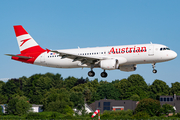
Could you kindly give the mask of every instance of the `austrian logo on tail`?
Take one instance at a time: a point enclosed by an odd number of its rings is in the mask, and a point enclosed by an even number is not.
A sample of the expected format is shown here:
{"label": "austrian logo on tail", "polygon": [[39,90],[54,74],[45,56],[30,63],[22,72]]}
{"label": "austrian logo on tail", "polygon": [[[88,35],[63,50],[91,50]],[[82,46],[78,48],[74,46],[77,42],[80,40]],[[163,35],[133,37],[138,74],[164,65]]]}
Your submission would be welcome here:
{"label": "austrian logo on tail", "polygon": [[20,47],[26,42],[32,38],[28,38],[30,39],[26,39],[19,42],[23,42],[22,43],[20,46]]}

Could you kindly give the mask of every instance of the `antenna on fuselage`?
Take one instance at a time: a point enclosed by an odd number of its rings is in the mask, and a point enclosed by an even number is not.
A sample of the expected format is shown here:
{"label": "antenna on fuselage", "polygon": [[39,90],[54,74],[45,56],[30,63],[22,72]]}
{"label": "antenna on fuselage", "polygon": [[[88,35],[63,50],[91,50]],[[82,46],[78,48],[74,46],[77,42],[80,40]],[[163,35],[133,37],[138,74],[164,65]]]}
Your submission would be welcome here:
{"label": "antenna on fuselage", "polygon": [[152,44],[151,40],[150,43],[151,44]]}

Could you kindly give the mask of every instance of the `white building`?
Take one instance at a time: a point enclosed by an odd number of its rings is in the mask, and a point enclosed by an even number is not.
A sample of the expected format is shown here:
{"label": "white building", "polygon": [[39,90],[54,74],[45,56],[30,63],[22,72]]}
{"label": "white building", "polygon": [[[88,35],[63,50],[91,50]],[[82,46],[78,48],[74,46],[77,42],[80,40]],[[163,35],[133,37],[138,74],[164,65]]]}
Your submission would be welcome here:
{"label": "white building", "polygon": [[30,112],[42,112],[43,111],[42,108],[43,105],[40,105],[32,104],[32,108],[31,106],[32,111]]}
{"label": "white building", "polygon": [[[29,111],[34,112],[42,112],[43,111],[42,108],[43,105],[40,105],[32,104],[31,110]],[[2,112],[5,113],[6,111],[6,106],[5,108],[6,104],[0,104],[0,105],[2,108]]]}
{"label": "white building", "polygon": [[[92,112],[94,112],[85,102],[85,113],[88,114]],[[81,110],[77,110],[76,108],[72,110],[79,115],[82,115],[82,111]]]}

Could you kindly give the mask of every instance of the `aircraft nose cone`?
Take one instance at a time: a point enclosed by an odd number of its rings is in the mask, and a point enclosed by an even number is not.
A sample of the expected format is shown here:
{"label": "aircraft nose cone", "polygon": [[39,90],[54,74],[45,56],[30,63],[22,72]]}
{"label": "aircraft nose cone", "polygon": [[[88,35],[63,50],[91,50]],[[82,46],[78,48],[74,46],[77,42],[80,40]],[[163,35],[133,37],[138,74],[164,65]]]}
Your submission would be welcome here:
{"label": "aircraft nose cone", "polygon": [[173,51],[172,50],[171,56],[173,59],[177,57],[177,53]]}

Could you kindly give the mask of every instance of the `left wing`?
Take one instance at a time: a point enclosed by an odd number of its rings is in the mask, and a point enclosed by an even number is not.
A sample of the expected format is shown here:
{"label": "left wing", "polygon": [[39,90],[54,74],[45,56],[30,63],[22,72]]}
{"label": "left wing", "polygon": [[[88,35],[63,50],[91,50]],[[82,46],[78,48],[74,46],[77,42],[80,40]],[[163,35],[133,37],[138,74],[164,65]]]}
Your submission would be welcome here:
{"label": "left wing", "polygon": [[107,59],[107,57],[103,57],[89,56],[88,55],[86,56],[79,55],[70,53],[68,53],[60,51],[53,50],[49,52],[53,52],[59,54],[61,57],[62,55],[61,59],[68,58],[72,59],[72,62],[79,61],[81,61],[82,66],[84,64],[94,64],[99,61],[105,59]]}

